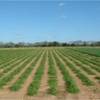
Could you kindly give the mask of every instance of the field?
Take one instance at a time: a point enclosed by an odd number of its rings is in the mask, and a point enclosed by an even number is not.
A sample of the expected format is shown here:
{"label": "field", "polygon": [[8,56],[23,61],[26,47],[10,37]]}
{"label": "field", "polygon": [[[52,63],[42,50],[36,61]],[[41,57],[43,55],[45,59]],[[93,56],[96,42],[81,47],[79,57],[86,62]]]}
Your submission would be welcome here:
{"label": "field", "polygon": [[47,47],[41,48],[43,47],[40,47],[36,48],[24,48],[0,49],[0,100],[100,100],[100,48],[93,48],[87,47],[89,48],[83,47],[70,47],[66,48],[62,47]]}

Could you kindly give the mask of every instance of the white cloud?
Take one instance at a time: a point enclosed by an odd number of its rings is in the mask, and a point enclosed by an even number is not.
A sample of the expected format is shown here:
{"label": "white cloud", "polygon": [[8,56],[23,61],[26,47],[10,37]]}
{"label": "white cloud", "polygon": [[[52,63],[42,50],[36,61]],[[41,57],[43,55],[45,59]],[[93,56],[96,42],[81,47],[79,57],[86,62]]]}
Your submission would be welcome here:
{"label": "white cloud", "polygon": [[59,2],[59,6],[62,7],[65,5],[62,1],[60,4]]}

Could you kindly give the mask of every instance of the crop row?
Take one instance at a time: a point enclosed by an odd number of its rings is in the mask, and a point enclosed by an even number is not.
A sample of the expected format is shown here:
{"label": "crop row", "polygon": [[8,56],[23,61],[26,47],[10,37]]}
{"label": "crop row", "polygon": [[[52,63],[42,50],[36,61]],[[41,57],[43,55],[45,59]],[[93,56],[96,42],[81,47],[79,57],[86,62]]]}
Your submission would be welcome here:
{"label": "crop row", "polygon": [[48,79],[49,89],[49,93],[55,95],[57,94],[57,77],[56,70],[54,64],[55,66],[54,61],[50,52],[49,50],[48,59],[48,66],[49,66],[48,70],[48,74],[49,80]]}
{"label": "crop row", "polygon": [[100,67],[96,66],[97,65],[92,64],[89,62],[88,62],[86,58],[82,57],[82,56],[75,53],[76,52],[71,52],[71,53],[67,51],[64,51],[68,54],[66,55],[69,55],[83,63],[89,66],[98,72],[100,72]]}
{"label": "crop row", "polygon": [[28,95],[32,96],[33,95],[37,94],[40,86],[42,76],[44,72],[46,59],[46,54],[47,56],[46,51],[43,55],[43,57],[40,63],[38,68],[37,69],[34,77],[33,80],[28,89]]}
{"label": "crop row", "polygon": [[68,66],[76,75],[83,83],[85,85],[89,86],[93,85],[93,81],[92,81],[83,73],[81,73],[83,72],[79,69],[65,58],[65,57],[60,54],[58,54],[63,60],[66,64],[67,66],[68,64]]}
{"label": "crop row", "polygon": [[87,53],[86,54],[98,57],[100,57],[100,48],[75,48],[73,49],[83,53]]}
{"label": "crop row", "polygon": [[66,87],[67,89],[66,90],[71,93],[75,93],[79,92],[79,90],[78,86],[77,86],[75,81],[71,75],[70,74],[68,70],[65,66],[57,56],[54,52],[53,55],[55,59],[56,63],[60,70],[63,76],[63,78],[65,82]]}
{"label": "crop row", "polygon": [[16,67],[17,67],[19,63],[20,63],[28,57],[25,57],[27,56],[23,57],[17,61],[13,61],[15,62],[10,65],[8,65],[3,68],[1,73],[0,74],[0,78],[1,78],[5,75]]}
{"label": "crop row", "polygon": [[81,69],[85,71],[87,74],[91,75],[95,75],[96,74],[89,66],[85,65],[83,64],[85,63],[83,63],[78,60],[74,59],[74,57],[69,56],[65,54],[63,50],[60,50],[61,53],[65,56],[72,61],[73,61],[73,63]]}
{"label": "crop row", "polygon": [[20,62],[19,66],[18,64],[16,68],[15,66],[15,69],[2,78],[0,80],[0,88],[1,88],[14,78],[15,76],[16,75],[21,72],[21,70],[25,68],[28,63],[30,62],[31,58],[32,57],[28,57],[28,58],[23,60],[21,64]]}
{"label": "crop row", "polygon": [[95,61],[95,59],[93,60],[91,60],[92,56],[87,55],[83,53],[76,51],[75,51],[72,49],[69,50],[75,54],[80,56],[81,54],[81,57],[86,59],[86,60],[92,64],[99,66],[100,66],[100,62]]}
{"label": "crop row", "polygon": [[28,77],[31,73],[33,69],[38,61],[39,57],[40,57],[42,52],[41,52],[37,55],[36,53],[35,57],[36,56],[34,60],[29,66],[20,76],[18,80],[10,87],[12,91],[18,91],[23,85]]}

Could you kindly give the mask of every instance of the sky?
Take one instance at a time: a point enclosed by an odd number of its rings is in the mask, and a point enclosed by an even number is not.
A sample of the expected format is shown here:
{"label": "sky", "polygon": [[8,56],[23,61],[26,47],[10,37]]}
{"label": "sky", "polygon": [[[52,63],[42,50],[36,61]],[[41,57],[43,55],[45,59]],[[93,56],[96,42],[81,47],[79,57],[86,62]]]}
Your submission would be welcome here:
{"label": "sky", "polygon": [[24,42],[51,41],[58,41],[62,42],[79,40],[92,41],[96,41],[100,40],[100,1],[88,0],[89,1],[82,0],[84,1],[77,0],[79,1],[73,0],[40,0],[42,1],[38,0],[37,1],[33,0],[29,1],[25,0],[18,1],[14,0],[3,0],[5,1],[0,0],[0,41],[5,42],[11,42],[9,41],[16,42]]}

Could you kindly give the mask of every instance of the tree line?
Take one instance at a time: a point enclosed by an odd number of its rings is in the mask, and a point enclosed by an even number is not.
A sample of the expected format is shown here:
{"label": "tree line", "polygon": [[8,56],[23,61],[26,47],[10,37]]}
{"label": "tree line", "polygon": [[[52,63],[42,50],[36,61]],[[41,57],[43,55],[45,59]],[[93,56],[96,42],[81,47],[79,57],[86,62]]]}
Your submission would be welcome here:
{"label": "tree line", "polygon": [[45,47],[58,46],[100,46],[100,41],[94,41],[96,42],[92,41],[79,41],[65,42],[60,42],[56,41],[50,42],[45,41],[43,42],[38,42],[32,43],[18,42],[20,43],[8,42],[6,43],[0,42],[0,48],[12,48],[17,47],[15,48],[22,47]]}

